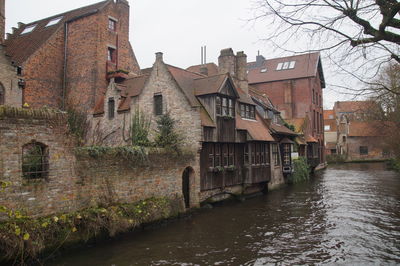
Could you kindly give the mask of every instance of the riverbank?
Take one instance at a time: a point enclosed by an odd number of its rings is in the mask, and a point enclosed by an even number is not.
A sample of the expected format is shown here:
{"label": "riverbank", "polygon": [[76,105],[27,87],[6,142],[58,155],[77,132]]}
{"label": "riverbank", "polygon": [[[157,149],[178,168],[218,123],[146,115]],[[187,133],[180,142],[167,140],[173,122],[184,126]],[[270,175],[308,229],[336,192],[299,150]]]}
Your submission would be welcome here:
{"label": "riverbank", "polygon": [[183,202],[181,198],[172,199],[162,198],[151,198],[130,204],[116,204],[108,206],[99,206],[88,208],[72,213],[59,214],[46,217],[34,218],[25,216],[21,213],[9,213],[10,219],[0,223],[0,262],[14,264],[29,264],[39,261],[59,251],[59,249],[67,249],[74,248],[103,239],[114,237],[119,234],[128,232],[150,223],[154,223],[175,217],[184,212]]}

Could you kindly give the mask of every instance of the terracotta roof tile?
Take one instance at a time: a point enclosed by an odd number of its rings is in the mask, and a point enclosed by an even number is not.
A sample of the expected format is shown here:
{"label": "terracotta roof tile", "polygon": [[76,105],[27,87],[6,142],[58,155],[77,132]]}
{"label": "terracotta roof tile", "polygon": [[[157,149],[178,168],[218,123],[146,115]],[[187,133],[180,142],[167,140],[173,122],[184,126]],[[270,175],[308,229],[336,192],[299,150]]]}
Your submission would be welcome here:
{"label": "terracotta roof tile", "polygon": [[250,95],[245,93],[241,88],[237,87],[236,89],[239,94],[239,98],[238,101],[244,103],[253,105],[257,105],[256,104],[252,99]]}
{"label": "terracotta roof tile", "polygon": [[207,127],[216,127],[215,123],[214,122],[208,113],[205,109],[206,108],[201,108],[200,115],[201,121],[201,125]]}
{"label": "terracotta roof tile", "polygon": [[197,96],[211,94],[218,93],[227,78],[227,74],[220,74],[218,75],[212,76],[199,78],[195,80],[194,81],[193,85],[195,89],[195,95]]}
{"label": "terracotta roof tile", "polygon": [[[37,21],[26,24],[23,25],[19,28],[5,41],[6,53],[16,65],[21,65],[55,33],[64,26],[64,22],[74,19],[81,16],[93,14],[106,6],[107,4],[112,2],[112,0],[106,0],[98,3],[83,7]],[[55,25],[46,27],[47,24],[53,19],[57,18],[62,16],[62,19]],[[36,26],[33,31],[29,33],[21,34],[26,28],[35,24]]]}
{"label": "terracotta roof tile", "polygon": [[104,97],[100,97],[99,101],[96,104],[94,108],[93,115],[100,115],[104,114],[104,104],[105,100],[104,98],[106,97],[102,96]]}
{"label": "terracotta roof tile", "polygon": [[314,137],[310,135],[306,135],[305,137],[305,141],[308,143],[318,143],[318,140],[314,138]]}
{"label": "terracotta roof tile", "polygon": [[[269,59],[265,60],[260,67],[256,62],[248,62],[248,79],[250,84],[276,81],[309,77],[313,77],[317,75],[319,66],[322,73],[322,68],[319,63],[320,61],[320,55],[317,51],[316,53],[311,53],[280,58]],[[280,70],[276,70],[279,63],[288,62],[292,61],[296,61],[295,65],[293,69]],[[261,71],[266,68],[265,72]]]}
{"label": "terracotta roof tile", "polygon": [[207,63],[207,64],[191,66],[188,68],[187,69],[187,70],[192,72],[201,73],[200,69],[203,67],[206,67],[208,72],[207,76],[213,76],[218,74],[218,66],[214,63]]}
{"label": "terracotta roof tile", "polygon": [[117,84],[117,88],[119,86],[121,90],[121,96],[124,96],[124,98],[121,102],[119,106],[118,111],[121,112],[130,110],[131,102],[132,98],[140,95],[149,77],[148,75],[142,75],[137,77],[126,79],[121,85]]}
{"label": "terracotta roof tile", "polygon": [[362,113],[367,111],[372,108],[376,108],[378,105],[376,102],[372,101],[339,101],[334,103],[334,110],[339,113],[343,112],[344,113],[351,113],[358,112]]}
{"label": "terracotta roof tile", "polygon": [[349,125],[349,132],[348,136],[351,137],[367,137],[380,136],[384,136],[383,127],[382,123],[378,122],[365,122],[351,121]]}
{"label": "terracotta roof tile", "polygon": [[272,131],[272,132],[276,134],[280,134],[294,136],[298,135],[297,133],[289,129],[285,126],[278,124],[271,123],[270,128]]}
{"label": "terracotta roof tile", "polygon": [[256,116],[256,120],[252,120],[246,119],[241,118],[239,114],[237,114],[236,117],[236,125],[237,129],[242,130],[247,130],[248,134],[252,137],[253,140],[260,141],[275,141],[275,140],[271,135],[267,127],[262,120],[262,119],[257,113]]}

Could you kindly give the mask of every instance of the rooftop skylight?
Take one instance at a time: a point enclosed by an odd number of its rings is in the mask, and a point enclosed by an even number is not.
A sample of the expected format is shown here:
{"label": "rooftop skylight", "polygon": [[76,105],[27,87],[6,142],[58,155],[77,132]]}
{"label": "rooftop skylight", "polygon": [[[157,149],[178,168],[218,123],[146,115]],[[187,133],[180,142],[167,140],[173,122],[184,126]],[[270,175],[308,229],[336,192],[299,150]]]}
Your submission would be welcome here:
{"label": "rooftop skylight", "polygon": [[63,17],[59,17],[55,18],[49,21],[49,23],[45,26],[47,27],[52,26],[58,23],[62,18]]}
{"label": "rooftop skylight", "polygon": [[36,26],[36,24],[29,26],[24,29],[21,34],[24,34],[32,32]]}
{"label": "rooftop skylight", "polygon": [[294,69],[296,62],[297,61],[285,61],[287,62],[282,62],[278,63],[276,70],[281,70]]}
{"label": "rooftop skylight", "polygon": [[267,68],[263,68],[259,71],[262,73],[266,73],[267,72]]}

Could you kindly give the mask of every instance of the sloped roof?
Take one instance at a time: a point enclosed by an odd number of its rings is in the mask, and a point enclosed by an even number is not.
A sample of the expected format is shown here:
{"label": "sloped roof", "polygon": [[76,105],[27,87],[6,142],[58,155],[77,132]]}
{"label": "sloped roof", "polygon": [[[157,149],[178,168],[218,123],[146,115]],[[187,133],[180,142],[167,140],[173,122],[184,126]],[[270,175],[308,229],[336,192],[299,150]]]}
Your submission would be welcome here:
{"label": "sloped roof", "polygon": [[291,136],[295,136],[298,135],[297,133],[291,130],[285,126],[279,124],[271,123],[270,126],[270,128],[273,133],[287,135]]}
{"label": "sloped roof", "polygon": [[264,107],[274,111],[277,113],[280,113],[275,107],[272,102],[266,94],[259,91],[253,87],[251,86],[249,86],[249,93],[253,99],[257,101],[264,106]]}
{"label": "sloped roof", "polygon": [[[321,71],[322,81],[324,82],[323,78],[322,67],[320,63],[320,56],[319,52],[305,54],[278,58],[264,60],[260,67],[256,62],[248,62],[248,79],[250,84],[276,81],[292,79],[304,78],[309,77],[316,77],[319,69]],[[293,69],[280,70],[276,70],[279,63],[288,62],[292,61],[296,61],[295,65]],[[262,69],[266,69],[266,71],[261,71]]]}
{"label": "sloped roof", "polygon": [[275,141],[275,140],[271,135],[267,127],[262,120],[262,119],[257,113],[256,116],[256,120],[244,119],[238,114],[236,114],[236,125],[237,129],[242,130],[247,130],[248,134],[252,137],[253,140],[260,141]]}
{"label": "sloped roof", "polygon": [[194,80],[197,78],[201,78],[205,76],[203,75],[185,70],[171,65],[167,65],[168,69],[175,80],[183,91],[185,95],[189,101],[192,107],[198,107],[202,105],[200,103],[195,96],[194,89]]}
{"label": "sloped roof", "polygon": [[303,118],[295,118],[293,119],[286,119],[286,122],[294,126],[295,126],[296,132],[299,133],[304,133],[303,130],[305,119]]}
{"label": "sloped roof", "polygon": [[306,142],[309,143],[318,143],[318,140],[314,138],[314,137],[310,135],[306,135],[305,138]]}
{"label": "sloped roof", "polygon": [[238,100],[239,102],[253,105],[257,105],[256,104],[252,99],[250,95],[245,93],[241,88],[238,87],[236,88],[239,95],[239,99]]}
{"label": "sloped roof", "polygon": [[227,78],[227,74],[219,74],[219,75],[204,77],[196,79],[193,84],[195,89],[195,95],[197,96],[211,94],[218,93],[225,82]]}
{"label": "sloped roof", "polygon": [[351,121],[349,125],[349,132],[348,136],[351,137],[366,137],[383,136],[385,135],[384,126],[381,122],[365,122]]}
{"label": "sloped roof", "polygon": [[208,113],[205,109],[206,108],[201,108],[200,112],[201,124],[202,126],[209,127],[216,127],[215,123],[214,122]]}
{"label": "sloped roof", "polygon": [[203,64],[191,66],[187,68],[187,70],[192,72],[201,73],[200,69],[203,67],[206,67],[208,72],[208,76],[213,76],[219,74],[218,67],[215,63],[206,63],[208,64]]}
{"label": "sloped roof", "polygon": [[[130,111],[131,102],[132,98],[140,95],[149,77],[148,75],[140,75],[142,76],[131,77],[125,80],[121,83],[115,83],[116,88],[120,90],[121,100],[117,110],[119,112]],[[94,115],[100,115],[104,113],[105,96],[103,95],[98,101],[95,105],[93,112]]]}
{"label": "sloped roof", "polygon": [[334,105],[334,110],[337,112],[353,113],[358,112],[365,112],[372,108],[376,108],[378,105],[376,102],[372,101],[336,101]]}
{"label": "sloped roof", "polygon": [[[6,51],[6,55],[10,56],[15,65],[21,65],[55,33],[61,28],[63,27],[65,22],[84,16],[93,14],[104,8],[108,4],[114,1],[111,0],[108,0],[100,2],[87,6],[83,7],[40,20],[26,24],[24,24],[20,27],[5,41]],[[46,26],[51,20],[59,17],[63,17],[57,24],[46,27]],[[20,35],[26,28],[33,25],[36,25],[32,32]]]}
{"label": "sloped roof", "polygon": [[135,97],[140,95],[149,77],[148,75],[142,75],[140,76],[139,76],[127,79],[120,85],[118,83],[117,85],[121,90],[121,96],[124,96],[124,98],[121,102],[119,106],[118,111],[123,112],[121,111],[126,111],[130,110],[130,108],[132,97]]}

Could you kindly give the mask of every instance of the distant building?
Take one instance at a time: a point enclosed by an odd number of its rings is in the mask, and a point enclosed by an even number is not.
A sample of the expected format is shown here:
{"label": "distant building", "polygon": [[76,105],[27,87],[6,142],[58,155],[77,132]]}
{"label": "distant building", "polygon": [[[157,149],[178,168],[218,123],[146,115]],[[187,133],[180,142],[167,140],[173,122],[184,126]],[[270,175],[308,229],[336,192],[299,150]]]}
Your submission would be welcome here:
{"label": "distant building", "polygon": [[258,55],[255,62],[248,63],[248,81],[251,86],[263,93],[267,94],[277,109],[281,112],[282,118],[289,123],[295,126],[297,131],[303,133],[307,145],[307,156],[309,161],[314,167],[325,162],[324,151],[323,116],[323,94],[322,89],[325,88],[325,82],[320,55],[319,53],[311,53],[301,55],[279,58],[270,59],[266,60],[263,56]]}
{"label": "distant building", "polygon": [[97,100],[103,96],[108,85],[108,74],[120,69],[126,73],[139,74],[140,70],[131,46],[129,42],[129,3],[125,0],[108,0],[29,23],[19,23],[17,28],[13,28],[13,32],[8,35],[4,43],[6,54],[10,59],[14,67],[19,69],[19,77],[24,84],[23,97],[22,101],[32,107],[48,106],[63,109],[69,107],[91,112]]}
{"label": "distant building", "polygon": [[343,155],[347,161],[358,160],[372,160],[389,158],[391,155],[383,139],[388,136],[387,131],[389,125],[380,121],[374,121],[371,116],[371,110],[375,110],[380,107],[373,101],[339,101],[334,104],[333,110],[326,110],[324,116],[326,148],[326,153]]}

